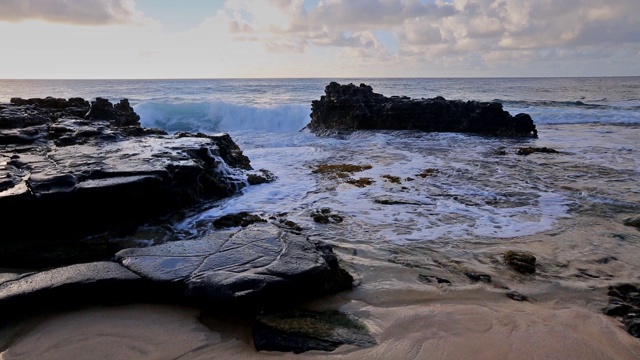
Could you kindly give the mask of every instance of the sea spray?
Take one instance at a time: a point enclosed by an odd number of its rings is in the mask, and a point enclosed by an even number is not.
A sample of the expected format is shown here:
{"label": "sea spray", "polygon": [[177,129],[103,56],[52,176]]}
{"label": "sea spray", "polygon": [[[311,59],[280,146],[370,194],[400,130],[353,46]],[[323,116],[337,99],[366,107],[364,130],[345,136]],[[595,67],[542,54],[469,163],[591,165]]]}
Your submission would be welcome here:
{"label": "sea spray", "polygon": [[221,131],[225,132],[251,130],[270,132],[295,132],[303,128],[310,120],[309,115],[310,111],[309,106],[294,104],[283,104],[266,107],[251,105],[242,105],[221,101],[211,101],[209,102],[178,103],[143,102],[135,106],[136,112],[140,115],[143,126],[158,128],[170,132],[186,131],[195,132],[205,132],[209,133]]}

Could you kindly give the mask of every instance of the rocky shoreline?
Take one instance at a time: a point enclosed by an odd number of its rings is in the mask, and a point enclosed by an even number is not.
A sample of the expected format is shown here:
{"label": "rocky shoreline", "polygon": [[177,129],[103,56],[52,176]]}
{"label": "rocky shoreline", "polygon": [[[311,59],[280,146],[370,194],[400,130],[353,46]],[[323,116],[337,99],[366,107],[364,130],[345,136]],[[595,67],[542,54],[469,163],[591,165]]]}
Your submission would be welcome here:
{"label": "rocky shoreline", "polygon": [[221,307],[249,312],[284,306],[315,297],[351,288],[354,280],[339,264],[329,245],[309,239],[297,231],[267,223],[254,224],[240,229],[143,248],[124,248],[108,239],[134,232],[138,226],[201,203],[234,195],[244,187],[274,180],[267,170],[253,171],[249,160],[227,134],[212,135],[181,133],[170,135],[160,130],[142,128],[138,116],[125,99],[114,105],[106,99],[98,98],[90,103],[83,99],[14,99],[0,107],[0,206],[4,232],[0,247],[0,268],[4,269],[0,281],[0,311],[5,319],[37,313],[93,304],[148,302],[178,303],[205,309]]}

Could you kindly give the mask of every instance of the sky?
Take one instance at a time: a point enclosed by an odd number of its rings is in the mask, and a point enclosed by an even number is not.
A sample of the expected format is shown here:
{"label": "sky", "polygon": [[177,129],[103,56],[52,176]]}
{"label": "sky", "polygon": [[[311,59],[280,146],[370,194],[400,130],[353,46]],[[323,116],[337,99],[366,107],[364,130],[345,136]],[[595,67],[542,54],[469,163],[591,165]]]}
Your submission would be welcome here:
{"label": "sky", "polygon": [[0,79],[123,79],[176,78],[419,77],[640,76],[640,0],[0,0]]}

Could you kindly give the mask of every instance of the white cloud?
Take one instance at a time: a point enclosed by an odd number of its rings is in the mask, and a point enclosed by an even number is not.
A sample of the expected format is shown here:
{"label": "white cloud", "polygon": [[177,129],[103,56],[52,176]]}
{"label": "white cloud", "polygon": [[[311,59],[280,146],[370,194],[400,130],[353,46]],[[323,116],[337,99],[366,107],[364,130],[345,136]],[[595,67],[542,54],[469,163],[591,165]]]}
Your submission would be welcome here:
{"label": "white cloud", "polygon": [[139,77],[384,76],[467,76],[600,75],[640,74],[640,16],[640,0],[439,0],[425,2],[418,0],[320,0],[317,6],[307,10],[303,0],[227,0],[222,8],[198,25],[179,33],[164,33],[160,24],[149,20],[135,8],[133,1],[115,0],[0,0],[0,34],[18,34],[3,37],[3,55],[0,59],[0,77],[40,77],[54,70],[61,77]]}
{"label": "white cloud", "polygon": [[17,22],[29,20],[41,20],[49,22],[82,25],[102,25],[134,22],[142,17],[140,12],[136,11],[134,1],[130,0],[2,0],[0,4],[0,21]]}

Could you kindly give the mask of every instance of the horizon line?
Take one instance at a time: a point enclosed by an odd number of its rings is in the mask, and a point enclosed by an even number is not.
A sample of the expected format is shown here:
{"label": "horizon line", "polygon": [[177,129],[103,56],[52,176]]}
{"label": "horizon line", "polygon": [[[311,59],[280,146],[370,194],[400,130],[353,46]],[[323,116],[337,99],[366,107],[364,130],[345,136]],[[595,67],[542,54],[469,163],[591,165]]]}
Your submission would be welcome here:
{"label": "horizon line", "polygon": [[576,79],[585,78],[613,78],[640,77],[640,75],[592,75],[588,76],[473,76],[469,77],[461,76],[417,76],[413,77],[409,76],[377,76],[321,77],[195,77],[191,78],[187,77],[183,78],[179,77],[153,78],[0,78],[0,81],[156,81],[179,80],[307,80],[352,79],[568,79],[572,78]]}

